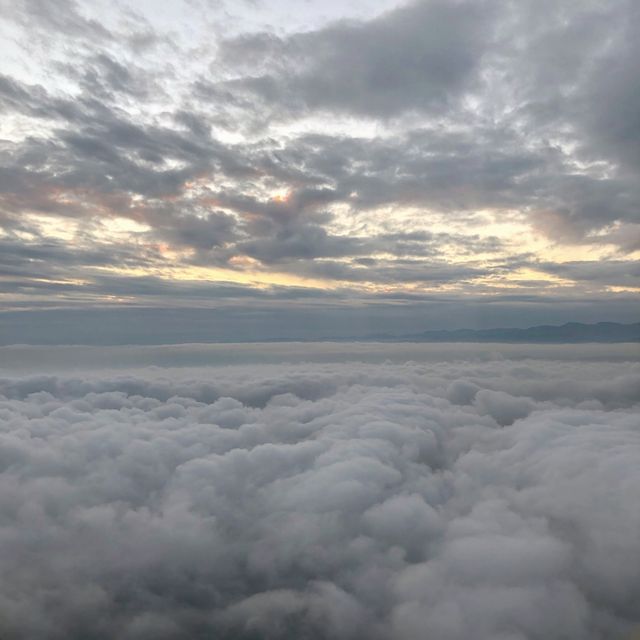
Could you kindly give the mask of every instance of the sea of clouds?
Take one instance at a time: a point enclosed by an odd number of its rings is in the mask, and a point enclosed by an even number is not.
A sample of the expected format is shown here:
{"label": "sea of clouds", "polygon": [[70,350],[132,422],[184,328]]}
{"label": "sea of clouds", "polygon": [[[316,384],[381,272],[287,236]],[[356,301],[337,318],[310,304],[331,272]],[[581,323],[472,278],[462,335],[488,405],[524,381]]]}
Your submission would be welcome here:
{"label": "sea of clouds", "polygon": [[68,349],[13,347],[0,349],[0,633],[2,640],[336,639],[407,640],[602,640],[630,638],[640,624],[640,369],[637,348],[629,345],[513,346],[374,345],[370,344]]}

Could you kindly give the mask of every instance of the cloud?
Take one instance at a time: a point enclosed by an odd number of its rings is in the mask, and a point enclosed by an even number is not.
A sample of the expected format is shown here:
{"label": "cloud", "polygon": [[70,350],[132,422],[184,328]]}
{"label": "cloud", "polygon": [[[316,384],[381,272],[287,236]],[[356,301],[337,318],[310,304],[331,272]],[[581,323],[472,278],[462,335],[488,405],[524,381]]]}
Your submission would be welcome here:
{"label": "cloud", "polygon": [[428,2],[413,2],[390,11],[370,21],[335,23],[320,30],[294,35],[281,39],[267,34],[245,35],[226,41],[221,47],[219,62],[232,68],[262,65],[267,69],[277,68],[275,72],[228,81],[230,90],[245,89],[267,102],[276,102],[291,109],[325,109],[352,112],[367,116],[391,116],[407,111],[439,111],[453,103],[476,72],[491,35],[490,3],[452,2]]}
{"label": "cloud", "polygon": [[[401,345],[393,363],[357,363],[353,358],[395,357],[360,344],[360,355],[334,354],[340,362],[300,362],[300,348],[289,349],[293,362],[197,368],[143,368],[149,350],[110,350],[89,350],[92,370],[72,373],[61,365],[52,374],[5,374],[0,381],[0,435],[2,572],[12,577],[0,590],[1,630],[5,638],[188,638],[211,634],[223,638],[422,638],[426,634],[446,640],[544,637],[582,640],[624,637],[639,623],[640,573],[631,559],[638,555],[640,441],[637,432],[638,368],[633,362],[607,360],[584,362],[583,348],[570,347],[561,359],[539,360],[546,348],[504,347],[506,358],[480,359],[471,346],[461,346],[461,358],[407,362]],[[132,363],[109,371],[127,353]],[[248,349],[247,358],[262,357],[263,350]],[[507,359],[515,348],[524,359]]]}
{"label": "cloud", "polygon": [[611,260],[604,264],[594,261],[565,262],[557,264],[549,263],[540,265],[540,269],[556,275],[582,281],[595,282],[602,281],[610,284],[617,283],[633,286],[640,274],[640,264],[633,260]]}
{"label": "cloud", "polygon": [[[208,287],[184,283],[199,278],[247,282],[247,315],[263,300],[269,283],[292,282],[287,298],[332,298],[331,309],[354,302],[348,314],[355,318],[366,303],[371,318],[390,300],[410,314],[409,299],[458,300],[458,319],[471,300],[482,303],[471,324],[494,314],[484,302],[540,304],[554,311],[545,321],[584,319],[578,307],[599,304],[596,320],[623,318],[610,310],[629,305],[640,238],[635,75],[637,9],[631,0],[575,3],[420,0],[354,11],[357,18],[333,21],[308,13],[310,22],[292,20],[285,30],[229,16],[224,4],[170,5],[166,19],[145,8],[97,7],[85,2],[27,0],[6,5],[0,24],[9,48],[0,81],[0,105],[6,130],[0,143],[0,215],[2,291],[11,308],[90,305],[118,300],[138,305],[201,305]],[[212,297],[233,305],[237,289],[220,283]],[[432,328],[451,321],[443,305]],[[514,324],[522,325],[529,312],[522,306]],[[319,328],[316,337],[346,332]],[[266,5],[256,5],[251,13],[265,16]],[[269,313],[281,310],[277,295]]]}

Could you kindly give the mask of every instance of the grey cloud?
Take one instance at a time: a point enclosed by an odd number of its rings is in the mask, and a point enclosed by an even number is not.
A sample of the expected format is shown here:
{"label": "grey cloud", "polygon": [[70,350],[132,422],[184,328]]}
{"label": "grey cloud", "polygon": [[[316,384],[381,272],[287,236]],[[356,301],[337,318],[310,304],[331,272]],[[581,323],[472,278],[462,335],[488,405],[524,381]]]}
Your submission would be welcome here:
{"label": "grey cloud", "polygon": [[49,32],[58,33],[68,37],[91,41],[110,41],[114,35],[103,25],[97,21],[83,16],[75,0],[20,0],[12,5],[12,11],[7,13],[24,22],[32,28],[38,27]]}
{"label": "grey cloud", "polygon": [[635,68],[638,44],[634,34],[640,19],[637,4],[628,0],[622,2],[550,3],[524,3],[525,10],[520,13],[521,27],[529,26],[524,47],[512,59],[512,63],[522,74],[513,77],[522,109],[532,115],[533,123],[543,127],[546,134],[558,138],[573,139],[590,160],[606,159],[623,166],[625,173],[638,165],[637,144],[638,128],[637,113],[637,74]]}
{"label": "grey cloud", "polygon": [[411,283],[418,282],[434,284],[453,283],[459,284],[488,274],[489,270],[484,268],[471,266],[451,265],[445,262],[431,262],[407,259],[399,259],[390,261],[381,260],[354,266],[340,262],[327,260],[315,262],[301,267],[304,272],[312,275],[347,281],[360,282],[395,283],[404,282]]}
{"label": "grey cloud", "polygon": [[111,30],[102,21],[88,16],[82,4],[73,0],[4,0],[0,5],[3,9],[4,19],[19,24],[29,32],[31,36],[45,42],[50,46],[57,39],[73,43],[75,50],[90,51],[95,49],[96,45],[107,46],[114,45],[127,46],[135,53],[151,49],[160,43],[171,46],[171,39],[166,35],[157,34],[143,16],[131,10],[122,12],[119,26]]}
{"label": "grey cloud", "polygon": [[490,3],[448,2],[411,2],[368,22],[338,23],[314,32],[294,35],[282,40],[267,34],[243,36],[226,42],[221,49],[220,62],[233,68],[245,63],[250,68],[263,65],[268,69],[276,68],[275,72],[241,78],[226,83],[232,92],[240,88],[255,94],[268,102],[275,102],[291,109],[331,109],[375,116],[392,116],[405,111],[440,110],[456,102],[460,93],[476,72],[491,34]]}
{"label": "grey cloud", "polygon": [[62,118],[74,123],[82,119],[82,111],[73,101],[63,98],[49,96],[45,89],[40,86],[29,86],[9,76],[2,74],[0,78],[0,98],[3,110],[9,110],[27,114],[40,118]]}
{"label": "grey cloud", "polygon": [[[268,33],[241,37],[222,49],[232,67],[237,59],[239,78],[228,84],[230,94],[244,86],[281,111],[304,106],[312,110],[331,109],[359,115],[386,116],[409,110],[436,108],[447,144],[440,144],[437,135],[422,136],[422,152],[413,157],[404,146],[392,156],[381,152],[377,176],[355,176],[353,189],[361,194],[357,204],[364,207],[379,202],[406,202],[412,199],[446,208],[501,207],[528,207],[534,225],[549,235],[570,242],[583,241],[586,234],[620,220],[637,221],[638,193],[634,183],[638,127],[634,117],[636,44],[633,35],[639,12],[633,3],[526,3],[498,7],[496,3],[477,3],[472,7],[486,18],[478,21],[465,3],[420,2],[405,6],[368,22],[332,26],[283,40]],[[390,75],[400,86],[389,92],[382,78],[367,86],[377,71],[383,75],[402,55],[412,60],[422,50],[403,29],[415,34],[448,59],[450,45],[463,57],[475,46],[471,75],[485,71],[485,83],[466,87],[479,106],[464,113],[414,94],[431,87],[415,78],[403,85],[414,67],[407,63]],[[327,158],[326,168],[334,173],[348,167],[355,150],[344,144]],[[575,160],[618,165],[606,176],[575,169]],[[477,34],[465,33],[463,48],[449,30],[465,24],[471,19]],[[363,141],[365,163],[372,166],[379,149]],[[428,54],[419,65],[421,80],[429,77]],[[393,55],[386,56],[386,29],[395,42]],[[467,128],[466,151],[456,139],[461,128]],[[444,29],[436,17],[441,12],[449,14]],[[424,33],[437,28],[439,37],[423,39]],[[563,152],[556,142],[574,146],[576,151]],[[447,76],[453,88],[458,78],[453,72]],[[361,55],[372,66],[357,65]]]}
{"label": "grey cloud", "polygon": [[209,212],[203,216],[187,215],[179,216],[166,216],[159,215],[150,217],[156,235],[167,240],[173,245],[181,245],[195,248],[201,251],[207,251],[231,241],[236,238],[235,230],[236,222],[235,218],[223,212]]}
{"label": "grey cloud", "polygon": [[[239,242],[233,248],[241,254],[246,254],[267,264],[278,264],[293,271],[302,270],[341,279],[340,272],[345,274],[344,280],[359,279],[365,272],[356,273],[352,266],[367,267],[370,281],[378,281],[385,270],[389,272],[395,269],[399,276],[404,268],[408,276],[412,272],[445,273],[444,265],[409,259],[405,257],[432,258],[443,256],[443,245],[454,245],[457,250],[471,254],[483,251],[498,252],[503,244],[496,238],[482,238],[457,234],[418,232],[401,232],[352,236],[328,234],[320,224],[293,223],[280,226],[264,236],[255,235],[251,240]],[[480,270],[451,266],[452,280],[454,272],[458,275],[475,273],[481,275]],[[397,255],[394,261],[369,257],[377,253]],[[352,265],[342,262],[331,262],[325,258],[352,258],[362,256],[352,261]],[[307,264],[291,263],[290,259],[307,260]],[[309,261],[316,258],[323,258],[323,262]],[[248,226],[249,231],[256,227]]]}
{"label": "grey cloud", "polygon": [[598,62],[590,83],[585,90],[586,98],[594,108],[585,114],[585,123],[593,137],[590,150],[593,155],[597,155],[604,147],[613,159],[620,163],[632,173],[640,167],[640,155],[638,151],[640,144],[640,105],[638,96],[640,92],[640,83],[635,62],[640,54],[640,50],[635,33],[640,20],[639,10],[636,3],[628,2],[622,4],[628,11],[624,25],[616,37],[606,56]]}
{"label": "grey cloud", "polygon": [[127,61],[125,64],[107,51],[102,51],[88,58],[84,64],[79,66],[74,66],[70,64],[62,65],[62,72],[69,77],[76,80],[85,92],[102,101],[114,102],[120,94],[143,100],[153,93],[156,98],[162,95],[162,90],[153,74],[148,70],[136,66]]}
{"label": "grey cloud", "polygon": [[[0,84],[5,107],[40,118],[53,118],[63,125],[55,130],[53,140],[29,138],[11,153],[17,157],[27,155],[31,160],[28,171],[21,166],[24,174],[42,183],[70,188],[91,188],[109,193],[115,191],[130,192],[151,196],[174,194],[180,191],[186,181],[202,173],[212,172],[218,161],[228,161],[237,174],[238,160],[224,146],[208,137],[202,137],[199,131],[180,131],[171,127],[136,123],[121,109],[101,101],[88,89],[76,100],[50,96],[41,86],[25,86],[10,78],[3,78]],[[167,167],[165,163],[172,161],[180,163],[184,166],[178,169]]]}
{"label": "grey cloud", "polygon": [[490,415],[499,425],[509,425],[520,419],[527,417],[535,407],[535,403],[528,398],[521,398],[514,397],[502,391],[479,390],[475,395],[474,402],[480,414]]}
{"label": "grey cloud", "polygon": [[[636,183],[622,177],[605,178],[575,173],[564,156],[548,144],[542,144],[536,149],[523,149],[522,139],[499,128],[485,128],[479,125],[461,133],[428,129],[411,130],[394,139],[365,139],[310,135],[296,140],[279,152],[280,157],[293,163],[300,154],[310,158],[309,169],[339,187],[344,199],[353,209],[363,211],[382,206],[424,206],[457,213],[487,208],[514,209],[526,212],[535,227],[555,239],[571,243],[585,242],[585,235],[591,231],[605,228],[617,221],[637,221],[637,204],[640,199]],[[619,245],[622,239],[608,235],[608,239]]]}
{"label": "grey cloud", "polygon": [[[564,349],[568,359],[537,360],[546,348],[504,346],[504,355],[518,348],[524,361],[471,356],[472,360],[407,362],[405,354],[395,353],[396,363],[357,364],[331,346],[341,364],[300,363],[300,346],[290,351],[298,363],[191,369],[128,369],[147,358],[142,350],[108,354],[102,365],[126,360],[118,372],[93,371],[0,377],[0,442],[2,566],[13,580],[0,591],[3,633],[7,638],[187,638],[212,635],[223,638],[423,638],[425,633],[446,640],[542,637],[553,639],[600,640],[628,635],[639,624],[640,574],[631,559],[639,554],[637,531],[640,496],[636,474],[640,459],[637,425],[638,370],[633,362],[593,361],[586,367],[584,347]],[[451,384],[465,385],[473,391],[450,405]],[[378,346],[360,345],[360,357],[376,359]],[[173,346],[174,358],[181,351],[203,363],[202,352]]]}
{"label": "grey cloud", "polygon": [[[8,113],[33,122],[35,132],[2,145],[0,176],[0,222],[14,242],[31,213],[74,220],[87,243],[65,258],[51,242],[51,271],[67,282],[75,275],[63,267],[78,266],[84,275],[102,262],[104,246],[89,247],[95,223],[104,217],[128,217],[151,228],[133,236],[130,248],[112,247],[115,260],[141,268],[164,264],[153,244],[167,243],[180,257],[180,264],[242,269],[244,264],[302,275],[398,287],[405,283],[469,283],[475,277],[500,275],[518,267],[537,267],[535,255],[509,262],[510,243],[483,234],[484,210],[492,210],[495,221],[518,219],[557,243],[611,247],[606,274],[597,279],[588,267],[542,265],[577,281],[574,291],[632,284],[634,268],[621,266],[620,256],[638,248],[639,187],[636,180],[634,75],[637,46],[633,37],[638,12],[632,2],[522,3],[424,1],[408,3],[370,20],[342,22],[290,35],[247,34],[222,42],[209,74],[198,78],[176,72],[193,54],[174,46],[171,56],[131,54],[131,39],[146,34],[150,25],[130,12],[117,13],[122,27],[108,32],[75,2],[44,3],[29,0],[10,7],[6,18],[41,33],[50,30],[57,53],[47,67],[52,76],[45,86],[7,75],[0,77],[0,106]],[[41,238],[24,242],[23,259],[11,248],[8,289],[22,288],[42,263],[27,264]],[[401,228],[393,213],[410,206],[423,229],[450,220],[470,233],[430,233]],[[349,118],[378,120],[375,136],[322,133],[329,118],[348,130]],[[478,253],[496,254],[490,264],[443,264],[452,253],[468,257]],[[248,135],[241,145],[215,138],[219,127]],[[535,304],[545,292],[551,305],[561,297],[547,287],[547,291],[512,299]],[[337,234],[333,223],[347,221],[353,230],[349,237]],[[384,206],[392,212],[382,231],[376,226]],[[275,191],[290,194],[286,200],[269,197]],[[532,280],[512,283],[531,290]],[[395,301],[412,294],[392,291]],[[377,218],[374,231],[368,218],[374,211]],[[301,133],[287,127],[303,122]]]}
{"label": "grey cloud", "polygon": [[565,262],[557,264],[549,263],[539,265],[540,269],[548,273],[575,280],[618,286],[626,286],[633,287],[637,285],[640,274],[640,262],[632,260],[610,260],[605,263],[598,261],[581,261]]}

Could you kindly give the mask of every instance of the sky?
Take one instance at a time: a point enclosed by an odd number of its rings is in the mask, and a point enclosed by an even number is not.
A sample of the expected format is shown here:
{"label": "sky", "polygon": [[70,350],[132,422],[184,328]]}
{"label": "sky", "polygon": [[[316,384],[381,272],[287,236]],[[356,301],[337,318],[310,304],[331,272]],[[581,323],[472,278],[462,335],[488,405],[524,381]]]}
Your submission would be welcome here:
{"label": "sky", "polygon": [[640,628],[640,435],[638,418],[640,367],[624,345],[488,345],[314,344],[306,357],[292,344],[74,347],[0,346],[0,572],[10,578],[0,581],[0,633],[5,640],[195,640],[361,640],[636,640]]}
{"label": "sky", "polygon": [[180,342],[364,335],[379,331],[399,333],[441,328],[523,326],[546,323],[637,320],[640,243],[640,40],[640,4],[634,0],[451,0],[389,1],[184,0],[150,1],[0,0],[0,34],[3,60],[0,87],[0,342]]}

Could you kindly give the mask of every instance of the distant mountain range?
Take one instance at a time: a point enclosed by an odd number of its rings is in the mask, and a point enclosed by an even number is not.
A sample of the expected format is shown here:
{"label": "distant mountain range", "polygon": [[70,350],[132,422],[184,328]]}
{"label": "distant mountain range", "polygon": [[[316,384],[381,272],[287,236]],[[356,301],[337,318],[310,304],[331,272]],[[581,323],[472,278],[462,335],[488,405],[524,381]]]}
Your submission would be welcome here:
{"label": "distant mountain range", "polygon": [[[397,335],[385,334],[374,334],[355,339],[360,341],[443,342],[494,342],[517,343],[575,343],[598,342],[605,343],[640,342],[640,323],[624,324],[612,322],[601,322],[594,324],[571,322],[559,326],[549,325],[535,326],[523,329],[519,328],[501,328],[474,330],[469,329],[451,330],[435,330],[412,334]],[[354,340],[354,338],[331,338],[335,340]]]}

